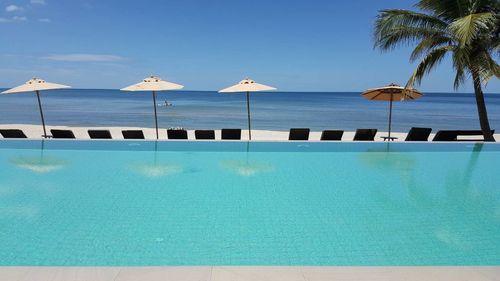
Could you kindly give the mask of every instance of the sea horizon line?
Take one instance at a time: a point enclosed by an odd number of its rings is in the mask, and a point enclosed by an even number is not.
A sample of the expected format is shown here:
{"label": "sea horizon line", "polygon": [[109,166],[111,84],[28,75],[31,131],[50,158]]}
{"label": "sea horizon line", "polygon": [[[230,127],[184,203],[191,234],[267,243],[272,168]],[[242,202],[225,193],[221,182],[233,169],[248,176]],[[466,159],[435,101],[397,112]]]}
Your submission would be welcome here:
{"label": "sea horizon line", "polygon": [[[324,94],[333,93],[360,94],[365,90],[354,91],[350,90],[350,91],[335,90],[329,91],[307,91],[299,90],[295,91],[289,90],[276,90],[272,93],[296,93]],[[75,90],[96,91],[100,90],[105,91],[112,91],[121,90],[118,88],[77,88],[71,87],[73,88],[61,89],[54,91],[59,91],[64,90],[62,91]],[[462,92],[464,91],[456,92],[430,91],[428,92],[422,91],[425,94],[475,94],[472,92]],[[208,90],[186,89],[182,89],[180,90],[171,90],[165,92],[218,92],[218,90]],[[484,92],[485,95],[499,95],[500,92]],[[10,89],[9,87],[0,87],[0,92]]]}

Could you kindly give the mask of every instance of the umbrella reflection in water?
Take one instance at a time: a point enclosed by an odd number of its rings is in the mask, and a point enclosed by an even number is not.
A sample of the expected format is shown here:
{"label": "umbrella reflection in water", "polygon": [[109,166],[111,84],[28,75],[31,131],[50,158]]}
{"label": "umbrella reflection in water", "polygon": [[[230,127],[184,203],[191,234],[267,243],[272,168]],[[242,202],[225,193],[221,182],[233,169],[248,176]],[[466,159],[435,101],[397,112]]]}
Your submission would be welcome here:
{"label": "umbrella reflection in water", "polygon": [[158,142],[155,142],[154,158],[153,163],[131,165],[130,169],[135,172],[147,177],[153,178],[171,175],[174,174],[182,173],[184,170],[180,165],[167,163],[158,163],[157,154],[157,148]]}
{"label": "umbrella reflection in water", "polygon": [[420,192],[423,192],[416,186],[415,171],[417,167],[417,160],[412,153],[408,153],[397,149],[390,143],[385,143],[383,146],[370,148],[359,154],[360,163],[365,167],[372,171],[376,171],[378,175],[376,180],[370,176],[372,196],[382,203],[386,207],[399,212],[407,209],[409,203],[417,198],[421,198]]}
{"label": "umbrella reflection in water", "polygon": [[172,164],[163,164],[155,163],[153,164],[143,164],[132,166],[132,170],[145,176],[154,178],[155,177],[160,177],[169,175],[174,174],[181,173],[183,170],[180,166]]}
{"label": "umbrella reflection in water", "polygon": [[41,147],[39,156],[23,156],[12,159],[9,161],[14,165],[20,168],[29,170],[33,172],[42,174],[43,173],[47,173],[63,169],[65,167],[68,165],[68,161],[51,156],[44,155],[44,140],[41,140]]}
{"label": "umbrella reflection in water", "polygon": [[390,148],[390,142],[381,147],[371,148],[366,150],[366,152],[360,155],[361,162],[368,167],[392,174],[397,171],[404,178],[408,175],[410,175],[416,164],[415,158],[409,153],[407,153]]}
{"label": "umbrella reflection in water", "polygon": [[252,160],[249,160],[249,150],[250,142],[247,142],[246,149],[246,160],[227,160],[221,161],[222,167],[235,173],[239,175],[248,177],[253,176],[260,173],[270,172],[274,170],[273,165],[265,162],[260,162]]}
{"label": "umbrella reflection in water", "polygon": [[222,162],[222,166],[227,169],[237,173],[242,176],[252,176],[256,174],[266,172],[270,172],[273,170],[273,166],[267,163],[251,161],[252,162],[241,160],[226,160]]}

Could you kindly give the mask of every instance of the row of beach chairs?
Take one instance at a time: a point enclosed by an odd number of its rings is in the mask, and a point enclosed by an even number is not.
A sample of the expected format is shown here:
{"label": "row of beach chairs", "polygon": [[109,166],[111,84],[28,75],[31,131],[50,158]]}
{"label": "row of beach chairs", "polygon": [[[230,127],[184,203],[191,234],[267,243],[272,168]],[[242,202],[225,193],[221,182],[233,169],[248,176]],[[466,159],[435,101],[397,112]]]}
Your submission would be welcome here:
{"label": "row of beach chairs", "polygon": [[[221,138],[225,140],[241,140],[241,129],[221,129]],[[76,139],[73,131],[60,129],[51,129],[51,138],[58,139]],[[0,134],[5,138],[27,138],[23,131],[18,129],[0,129]],[[180,140],[184,139],[188,139],[187,131],[183,129],[167,129],[167,135],[168,139]],[[88,134],[91,139],[113,139],[110,130],[87,130]],[[124,139],[146,139],[142,130],[122,130],[122,135]],[[196,130],[195,135],[196,139],[205,140],[215,140],[215,130]]]}
{"label": "row of beach chairs", "polygon": [[[483,134],[481,130],[439,130],[431,141],[484,141]],[[432,132],[432,128],[424,128],[412,127],[406,137],[404,141],[413,141],[424,142],[428,141],[429,137]],[[374,141],[377,129],[357,129],[353,141]],[[300,140],[305,141],[309,139],[310,128],[296,128],[290,130],[289,140]],[[324,130],[321,135],[320,140],[325,141],[341,141],[344,131],[340,130]],[[477,138],[469,138],[461,139],[465,136],[469,137],[473,136]],[[492,130],[492,134],[494,134],[495,130]],[[383,137],[381,138],[387,139],[387,137]]]}
{"label": "row of beach chairs", "polygon": [[[437,132],[432,141],[481,141],[484,139],[458,139],[462,136],[482,136],[481,130],[442,130]],[[427,141],[432,131],[432,128],[422,128],[412,127],[406,137],[404,141]],[[292,128],[289,132],[289,140],[294,141],[305,141],[309,140],[310,128]],[[355,141],[374,141],[378,129],[357,129],[353,139]],[[344,130],[324,130],[321,135],[320,140],[325,141],[341,141],[344,133]],[[241,129],[221,129],[221,140],[241,140]],[[173,140],[188,140],[188,134],[185,129],[167,129],[167,138]],[[74,133],[70,130],[52,129],[51,132],[53,139],[76,139]],[[5,138],[27,138],[23,131],[18,129],[0,129],[0,134]],[[91,139],[113,139],[109,130],[88,130],[88,134]],[[215,130],[195,130],[195,139],[200,140],[215,140]],[[122,135],[124,139],[146,139],[142,130],[122,130]]]}

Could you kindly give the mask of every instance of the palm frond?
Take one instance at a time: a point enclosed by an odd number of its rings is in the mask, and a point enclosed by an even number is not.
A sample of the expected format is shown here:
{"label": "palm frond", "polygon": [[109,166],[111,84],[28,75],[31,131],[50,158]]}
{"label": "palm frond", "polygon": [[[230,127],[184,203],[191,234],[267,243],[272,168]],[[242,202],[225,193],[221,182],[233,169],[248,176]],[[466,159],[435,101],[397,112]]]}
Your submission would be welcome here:
{"label": "palm frond", "polygon": [[454,89],[457,90],[460,86],[460,85],[464,84],[467,79],[466,73],[464,68],[462,67],[460,67],[456,69],[456,74],[454,80]]}
{"label": "palm frond", "polygon": [[472,14],[459,18],[451,23],[449,26],[449,29],[458,40],[460,44],[464,46],[469,44],[475,39],[479,37],[484,31],[488,31],[491,26],[494,26],[497,21],[497,18],[495,14],[488,12],[486,13]]}
{"label": "palm frond", "polygon": [[448,22],[450,22],[468,15],[477,13],[481,13],[494,10],[498,10],[500,7],[498,0],[421,0],[415,5],[420,9],[428,12],[435,16],[440,18]]}
{"label": "palm frond", "polygon": [[440,18],[450,21],[457,18],[462,17],[466,12],[468,6],[466,2],[471,2],[468,0],[421,0],[415,5],[422,10],[427,11]]}
{"label": "palm frond", "polygon": [[453,44],[453,40],[447,36],[443,36],[435,35],[436,36],[429,37],[422,39],[418,45],[415,48],[412,53],[410,57],[410,61],[413,62],[419,58],[426,53],[437,47],[440,47],[444,45],[451,45]]}
{"label": "palm frond", "polygon": [[405,10],[384,10],[380,12],[375,23],[374,35],[375,41],[375,47],[379,47],[382,49],[391,49],[400,43],[406,43],[416,38],[421,38],[428,35],[434,35],[447,32],[447,23],[426,14]]}
{"label": "palm frond", "polygon": [[487,51],[481,51],[483,52],[476,53],[470,63],[471,70],[476,72],[483,83],[486,84],[492,77],[496,77],[500,79],[500,67],[498,64],[491,56]]}
{"label": "palm frond", "polygon": [[384,10],[379,13],[374,28],[375,47],[384,50],[391,50],[401,45],[417,44],[410,57],[410,62],[422,58],[407,84],[408,87],[412,87],[416,84],[420,84],[423,78],[438,64],[444,59],[447,53],[452,53],[453,68],[456,72],[454,83],[455,88],[460,86],[472,73],[484,83],[493,77],[500,77],[500,68],[495,58],[500,57],[500,0],[421,0],[415,5],[424,12],[416,12],[405,10]]}
{"label": "palm frond", "polygon": [[497,0],[474,0],[476,1],[472,1],[472,9],[473,13],[479,13],[484,12],[491,11],[495,13],[499,13],[500,11],[500,2]]}
{"label": "palm frond", "polygon": [[442,20],[435,16],[408,10],[398,9],[388,9],[380,11],[377,22],[381,22],[382,26],[398,25],[418,27],[430,27],[446,29],[448,23]]}
{"label": "palm frond", "polygon": [[494,51],[495,53],[495,51],[500,53],[500,37],[497,37],[492,40],[491,48],[493,52]]}
{"label": "palm frond", "polygon": [[376,39],[375,46],[383,50],[392,50],[397,47],[401,45],[408,45],[421,40],[428,38],[439,38],[448,37],[441,30],[427,27],[428,28],[422,27],[395,26],[391,30],[386,32],[382,34]]}
{"label": "palm frond", "polygon": [[433,68],[443,60],[448,52],[453,50],[453,46],[444,46],[442,47],[436,48],[429,52],[418,65],[406,85],[406,87],[410,88],[414,88],[415,84],[420,84],[424,76],[430,72]]}
{"label": "palm frond", "polygon": [[466,48],[462,48],[456,47],[452,53],[452,58],[453,66],[456,71],[456,75],[454,81],[454,89],[458,89],[460,85],[464,83],[467,78],[466,74],[469,70],[467,66],[470,65],[469,59],[470,55],[469,56],[470,51]]}

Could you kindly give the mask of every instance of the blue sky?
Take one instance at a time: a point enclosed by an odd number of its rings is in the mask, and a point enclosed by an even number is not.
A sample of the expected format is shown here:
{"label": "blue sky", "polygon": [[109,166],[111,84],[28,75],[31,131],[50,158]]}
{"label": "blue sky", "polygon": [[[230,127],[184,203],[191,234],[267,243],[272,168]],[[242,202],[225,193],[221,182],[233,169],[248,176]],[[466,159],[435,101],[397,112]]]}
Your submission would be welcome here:
{"label": "blue sky", "polygon": [[[91,0],[85,1],[69,0],[0,0],[0,87],[10,87],[24,82],[34,76],[80,88],[119,88],[138,81],[151,74],[185,85],[187,90],[217,90],[232,84],[248,76],[260,82],[272,85],[283,91],[357,91],[394,82],[404,84],[416,66],[408,62],[410,48],[405,48],[386,54],[373,49],[372,28],[377,11],[384,8],[411,8],[415,1],[401,0],[367,0],[345,1],[319,0],[148,0]],[[452,92],[453,73],[450,62],[446,61],[424,81],[420,88],[424,91]],[[500,92],[500,81],[493,79],[486,88],[487,92]],[[459,92],[471,92],[470,80]]]}

